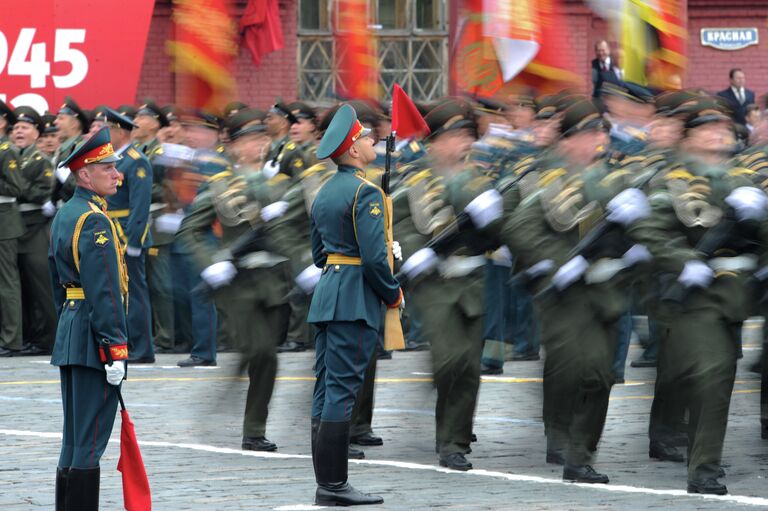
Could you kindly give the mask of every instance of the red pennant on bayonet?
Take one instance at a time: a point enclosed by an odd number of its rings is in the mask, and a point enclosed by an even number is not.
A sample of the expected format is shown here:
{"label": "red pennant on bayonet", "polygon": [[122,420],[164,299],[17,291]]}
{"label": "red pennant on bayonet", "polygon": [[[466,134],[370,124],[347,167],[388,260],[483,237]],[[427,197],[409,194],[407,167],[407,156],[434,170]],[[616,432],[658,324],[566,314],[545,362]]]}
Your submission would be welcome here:
{"label": "red pennant on bayonet", "polygon": [[397,136],[401,138],[420,137],[429,134],[430,130],[425,121],[412,101],[402,88],[396,82],[393,87],[392,106],[392,131],[397,133]]}

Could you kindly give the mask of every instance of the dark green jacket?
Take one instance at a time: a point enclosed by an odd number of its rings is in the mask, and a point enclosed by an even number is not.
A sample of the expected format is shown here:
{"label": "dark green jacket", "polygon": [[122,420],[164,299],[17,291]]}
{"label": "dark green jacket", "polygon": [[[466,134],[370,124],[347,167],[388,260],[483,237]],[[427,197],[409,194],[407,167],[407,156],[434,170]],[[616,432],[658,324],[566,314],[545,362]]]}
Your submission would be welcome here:
{"label": "dark green jacket", "polygon": [[[373,329],[379,329],[383,319],[381,304],[398,304],[401,295],[400,286],[392,274],[387,259],[387,243],[385,229],[385,205],[383,193],[380,188],[363,179],[361,170],[348,166],[341,166],[316,195],[312,208],[310,226],[313,260],[316,266],[325,268],[313,295],[308,318],[308,323],[322,323],[334,321],[364,321]],[[328,254],[360,257],[361,265],[326,265]]]}
{"label": "dark green jacket", "polygon": [[[104,359],[100,355],[99,343],[109,344],[113,359],[123,359],[128,357],[125,302],[128,288],[127,273],[115,227],[102,208],[107,208],[105,199],[85,189],[77,187],[72,198],[58,212],[52,224],[49,264],[54,290],[55,303],[60,315],[51,362],[55,366],[78,365],[103,370]],[[82,288],[85,299],[67,299],[65,287]]]}
{"label": "dark green jacket", "polygon": [[24,225],[18,207],[17,201],[22,196],[25,186],[25,182],[18,161],[18,155],[14,147],[8,142],[3,142],[0,146],[0,240],[15,239],[20,237],[24,232]]}

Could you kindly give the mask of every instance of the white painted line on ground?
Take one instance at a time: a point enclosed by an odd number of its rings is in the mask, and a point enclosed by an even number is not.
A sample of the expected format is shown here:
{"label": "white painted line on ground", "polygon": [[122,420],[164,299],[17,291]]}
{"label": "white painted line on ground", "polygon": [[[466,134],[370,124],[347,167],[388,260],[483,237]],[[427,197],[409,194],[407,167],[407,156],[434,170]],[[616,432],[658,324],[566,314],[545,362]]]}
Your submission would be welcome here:
{"label": "white painted line on ground", "polygon": [[[567,486],[575,486],[591,490],[604,492],[627,493],[711,500],[754,506],[768,507],[768,498],[734,495],[717,496],[713,495],[689,494],[684,490],[658,489],[625,485],[596,485],[581,483],[570,483],[559,479],[479,469],[474,469],[467,472],[459,472],[438,466],[408,462],[381,460],[348,460],[353,464],[390,467],[413,470],[423,470],[447,474],[456,477],[471,477],[478,476],[511,481]],[[288,454],[271,452],[247,451],[229,448],[224,448],[201,444],[163,442],[155,441],[139,441],[140,446],[155,447],[169,447],[222,454],[229,454],[261,458],[286,459],[311,459],[309,455]],[[61,439],[61,433],[39,432],[19,430],[10,430],[0,429],[0,435]],[[119,439],[113,438],[109,443],[119,443]]]}

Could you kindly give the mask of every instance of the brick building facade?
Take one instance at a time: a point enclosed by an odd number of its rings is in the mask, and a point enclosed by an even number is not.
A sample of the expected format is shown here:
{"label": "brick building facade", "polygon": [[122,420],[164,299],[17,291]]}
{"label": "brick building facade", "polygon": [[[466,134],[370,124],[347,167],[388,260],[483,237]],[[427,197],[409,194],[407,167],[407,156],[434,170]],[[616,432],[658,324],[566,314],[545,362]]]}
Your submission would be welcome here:
{"label": "brick building facade", "polygon": [[[716,91],[727,87],[728,70],[734,67],[742,67],[747,75],[747,87],[754,90],[758,96],[768,93],[768,3],[764,0],[687,0],[689,39],[688,44],[689,66],[684,81],[686,86]],[[259,68],[255,68],[246,49],[242,49],[235,65],[236,75],[240,97],[249,104],[265,106],[273,102],[276,96],[281,96],[287,100],[294,100],[299,93],[298,76],[298,63],[299,0],[279,0],[282,27],[286,46],[281,50],[267,55]],[[173,26],[171,20],[171,0],[156,0],[136,101],[149,96],[162,103],[173,101],[175,87],[170,60],[165,51],[165,41],[173,36]],[[594,42],[603,38],[614,40],[605,21],[593,13],[582,0],[565,0],[565,6],[570,32],[571,50],[588,87]],[[756,27],[759,34],[759,44],[737,51],[724,51],[702,46],[700,42],[700,29],[707,27]],[[456,20],[462,0],[444,0],[446,4],[447,25],[449,29],[447,47],[451,46],[456,29]],[[232,14],[238,19],[245,5],[245,0],[235,0]]]}

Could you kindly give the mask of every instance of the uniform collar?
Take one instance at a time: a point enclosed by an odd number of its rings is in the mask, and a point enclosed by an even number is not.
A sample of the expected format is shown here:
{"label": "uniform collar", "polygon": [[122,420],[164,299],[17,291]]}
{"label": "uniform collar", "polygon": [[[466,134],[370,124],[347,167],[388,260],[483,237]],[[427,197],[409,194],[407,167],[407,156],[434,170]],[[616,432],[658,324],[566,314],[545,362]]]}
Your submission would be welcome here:
{"label": "uniform collar", "polygon": [[353,166],[345,164],[343,164],[337,167],[339,172],[350,173],[358,175],[363,176],[366,174],[363,170]]}
{"label": "uniform collar", "polygon": [[106,211],[107,207],[107,200],[103,197],[90,190],[86,189],[82,187],[78,186],[75,191],[74,195],[92,203],[99,207],[101,210]]}

